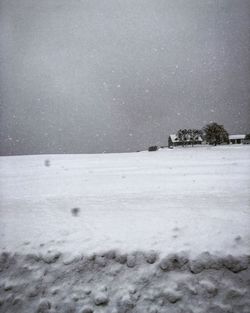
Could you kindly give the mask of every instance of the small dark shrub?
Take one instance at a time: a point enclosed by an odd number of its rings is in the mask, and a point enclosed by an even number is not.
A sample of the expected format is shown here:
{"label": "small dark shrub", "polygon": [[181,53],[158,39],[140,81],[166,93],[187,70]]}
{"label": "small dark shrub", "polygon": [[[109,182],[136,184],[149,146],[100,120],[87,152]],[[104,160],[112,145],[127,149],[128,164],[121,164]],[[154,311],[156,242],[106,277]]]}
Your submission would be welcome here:
{"label": "small dark shrub", "polygon": [[44,161],[44,165],[48,167],[50,166],[50,161],[51,160],[47,159]]}
{"label": "small dark shrub", "polygon": [[156,151],[158,150],[158,146],[150,146],[148,149],[149,152]]}
{"label": "small dark shrub", "polygon": [[73,208],[72,207],[71,212],[73,216],[78,216],[80,212],[80,208]]}

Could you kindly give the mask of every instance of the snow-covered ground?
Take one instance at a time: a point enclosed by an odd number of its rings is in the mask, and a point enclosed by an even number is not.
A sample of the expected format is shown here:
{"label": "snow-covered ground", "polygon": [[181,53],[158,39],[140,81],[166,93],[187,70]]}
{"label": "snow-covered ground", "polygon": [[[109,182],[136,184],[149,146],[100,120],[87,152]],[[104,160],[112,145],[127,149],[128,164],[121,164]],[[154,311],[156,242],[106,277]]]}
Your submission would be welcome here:
{"label": "snow-covered ground", "polygon": [[109,312],[212,312],[250,312],[249,270],[250,248],[250,146],[239,145],[215,147],[206,146],[166,149],[155,152],[144,152],[124,154],[16,156],[0,158],[0,186],[1,190],[0,229],[0,312]]}

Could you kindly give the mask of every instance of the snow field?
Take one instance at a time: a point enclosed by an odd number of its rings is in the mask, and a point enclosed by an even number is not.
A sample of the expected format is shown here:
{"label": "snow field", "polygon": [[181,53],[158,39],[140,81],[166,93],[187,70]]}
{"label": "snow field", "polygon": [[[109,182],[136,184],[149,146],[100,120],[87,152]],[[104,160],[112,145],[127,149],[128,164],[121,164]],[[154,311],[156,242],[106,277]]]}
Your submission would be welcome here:
{"label": "snow field", "polygon": [[232,146],[165,149],[155,152],[144,152],[127,154],[26,156],[18,157],[0,157],[0,312],[41,313],[89,313],[93,312],[122,313],[131,312],[170,313],[219,313],[223,312],[240,313],[250,312],[250,174],[250,148],[246,146]]}
{"label": "snow field", "polygon": [[[165,149],[155,152],[145,152],[125,154],[83,155],[67,155],[4,157],[0,158],[0,248],[7,251],[22,252],[51,249],[74,253],[79,250],[85,254],[94,253],[100,250],[118,249],[125,252],[154,250],[165,253],[187,250],[194,255],[207,251],[211,253],[240,254],[249,254],[250,236],[249,230],[250,220],[249,204],[250,200],[250,150],[248,146],[201,147],[173,149]],[[78,214],[72,214],[72,209],[78,209]]]}

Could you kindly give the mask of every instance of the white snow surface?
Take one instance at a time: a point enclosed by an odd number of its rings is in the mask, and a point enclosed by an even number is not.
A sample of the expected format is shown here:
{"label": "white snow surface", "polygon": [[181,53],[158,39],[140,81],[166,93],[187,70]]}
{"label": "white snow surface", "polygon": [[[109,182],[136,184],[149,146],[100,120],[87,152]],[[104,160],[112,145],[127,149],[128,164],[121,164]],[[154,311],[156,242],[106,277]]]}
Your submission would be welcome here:
{"label": "white snow surface", "polygon": [[[115,249],[125,252],[154,250],[163,255],[184,250],[194,256],[205,251],[217,254],[245,255],[250,253],[250,147],[240,145],[214,147],[206,146],[163,149],[156,152],[147,152],[116,154],[78,155],[44,155],[0,157],[0,172],[1,203],[0,216],[0,250],[26,253],[38,250],[42,252],[52,248],[68,254],[88,253]],[[72,214],[72,208],[80,208],[78,214]]]}
{"label": "white snow surface", "polygon": [[206,146],[165,149],[155,152],[145,152],[125,154],[83,155],[52,155],[1,157],[0,264],[0,313],[214,313],[250,313],[250,175],[250,146],[232,146],[210,147]]}

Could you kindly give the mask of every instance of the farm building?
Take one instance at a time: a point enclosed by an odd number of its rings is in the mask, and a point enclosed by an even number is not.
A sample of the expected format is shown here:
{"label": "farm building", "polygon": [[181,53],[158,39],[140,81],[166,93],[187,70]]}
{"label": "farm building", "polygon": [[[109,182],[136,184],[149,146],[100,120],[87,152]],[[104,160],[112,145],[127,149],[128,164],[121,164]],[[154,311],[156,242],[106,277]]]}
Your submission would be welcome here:
{"label": "farm building", "polygon": [[239,135],[229,135],[229,140],[230,144],[242,144],[246,136],[247,135],[242,135],[243,134]]}
{"label": "farm building", "polygon": [[177,146],[190,145],[194,144],[192,145],[202,144],[203,140],[200,135],[196,140],[192,140],[188,138],[184,141],[180,140],[177,136],[176,134],[171,134],[168,139],[168,146],[170,147]]}

